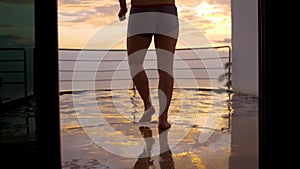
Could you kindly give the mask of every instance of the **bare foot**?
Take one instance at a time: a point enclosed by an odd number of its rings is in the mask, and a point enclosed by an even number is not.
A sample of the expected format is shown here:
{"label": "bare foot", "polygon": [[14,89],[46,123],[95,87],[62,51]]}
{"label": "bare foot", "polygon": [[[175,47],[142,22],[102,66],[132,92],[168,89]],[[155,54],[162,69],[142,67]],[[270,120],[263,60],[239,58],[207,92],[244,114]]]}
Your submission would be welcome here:
{"label": "bare foot", "polygon": [[145,111],[141,119],[140,118],[140,122],[150,122],[152,119],[152,115],[155,114],[155,110],[153,106],[152,106],[147,110]]}
{"label": "bare foot", "polygon": [[171,126],[172,125],[167,122],[159,122],[158,127],[160,130],[165,130],[170,128]]}

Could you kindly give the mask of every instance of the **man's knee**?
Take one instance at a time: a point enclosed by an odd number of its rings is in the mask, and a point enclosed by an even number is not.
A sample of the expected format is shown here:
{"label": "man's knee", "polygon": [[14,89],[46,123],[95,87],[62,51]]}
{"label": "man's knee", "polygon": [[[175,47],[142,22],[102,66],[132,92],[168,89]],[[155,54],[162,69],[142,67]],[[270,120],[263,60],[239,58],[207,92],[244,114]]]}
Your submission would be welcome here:
{"label": "man's knee", "polygon": [[142,64],[138,63],[131,63],[133,64],[129,64],[129,67],[132,78],[133,78],[140,72],[144,70],[144,68]]}

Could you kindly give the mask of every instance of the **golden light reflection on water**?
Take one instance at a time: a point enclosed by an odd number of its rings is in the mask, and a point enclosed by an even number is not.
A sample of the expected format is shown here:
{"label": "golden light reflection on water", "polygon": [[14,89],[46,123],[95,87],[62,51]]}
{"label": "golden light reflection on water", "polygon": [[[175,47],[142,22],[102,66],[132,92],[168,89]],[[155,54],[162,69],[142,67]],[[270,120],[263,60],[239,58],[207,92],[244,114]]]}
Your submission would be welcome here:
{"label": "golden light reflection on water", "polygon": [[[206,122],[204,117],[211,116],[218,120],[222,114],[227,113],[228,109],[225,101],[228,96],[227,96],[226,92],[224,93],[217,94],[213,92],[205,92],[201,91],[197,92],[192,90],[174,90],[174,92],[169,114],[170,120],[176,123],[183,125],[187,125],[191,126],[195,123],[202,124]],[[93,110],[89,105],[89,99],[85,96],[82,100],[82,106],[78,107],[77,110],[87,111],[89,113],[82,114],[80,118],[92,119],[98,116],[102,116],[111,123],[119,122],[134,123],[141,117],[143,109],[141,99],[138,94],[133,91],[121,90],[116,92],[102,91],[97,93],[97,98],[98,110]],[[66,119],[71,118],[68,120],[74,119],[76,113],[70,103],[70,100],[65,99],[63,104],[70,105],[61,107],[62,120],[67,124]],[[153,93],[153,103],[157,110],[159,106],[157,100],[158,96]],[[157,120],[155,117],[154,122]],[[91,95],[92,98],[95,95]],[[224,125],[221,122],[220,125]]]}
{"label": "golden light reflection on water", "polygon": [[189,154],[191,152],[184,152],[180,153],[173,156],[185,156]]}
{"label": "golden light reflection on water", "polygon": [[[183,152],[178,154],[174,154],[173,156],[175,161],[181,161],[182,160],[182,166],[181,164],[181,166],[187,169],[206,169],[206,167],[201,158],[193,152],[191,151],[187,152]],[[182,159],[183,159],[184,159],[183,161]]]}
{"label": "golden light reflection on water", "polygon": [[[89,140],[98,145],[97,149],[104,149],[113,154],[120,154],[125,157],[134,157],[140,154],[143,150],[145,143],[138,129],[140,125],[137,121],[142,116],[143,107],[140,95],[132,90],[117,90],[113,91],[107,91],[83,92],[78,94],[61,96],[61,129],[62,133],[69,134],[77,132],[85,133]],[[223,156],[228,159],[230,152],[230,133],[222,134],[221,128],[228,126],[228,119],[220,117],[227,111],[226,101],[227,97],[227,93],[221,93],[213,91],[184,90],[175,89],[169,113],[169,119],[172,126],[168,135],[168,144],[172,150],[174,159],[178,165],[184,167],[187,165],[192,169],[197,168],[204,168],[207,164],[207,160],[202,160],[208,156]],[[153,121],[148,125],[152,130],[153,137],[155,141],[153,145],[152,155],[155,156],[159,154],[159,143],[157,125],[157,112],[154,116]],[[158,109],[158,98],[156,90],[151,91],[154,106]],[[97,111],[92,106],[92,100],[96,101]],[[226,164],[226,160],[215,162],[221,165]],[[77,109],[74,111],[75,100],[80,101],[77,105]],[[89,146],[90,144],[80,144],[82,148]]]}
{"label": "golden light reflection on water", "polygon": [[[218,117],[226,111],[226,105],[222,102],[224,102],[226,93],[217,95],[211,92],[211,95],[204,95],[198,94],[194,91],[174,90],[174,96],[170,108],[169,116],[171,121],[173,120],[184,125],[191,125],[193,121],[209,115]],[[126,119],[129,120],[128,123],[134,123],[134,117],[135,115],[137,120],[142,114],[143,106],[141,103],[141,99],[138,94],[134,94],[131,90],[131,99],[125,96],[130,96],[130,92],[129,95],[126,90],[122,91],[123,90],[115,92],[101,92],[97,93],[98,97],[97,102],[102,116],[109,121],[113,123],[122,119]],[[88,112],[80,116],[82,118],[95,118],[96,115],[101,115],[97,111],[90,107],[88,101],[87,104],[81,103],[83,105],[76,110],[83,110]],[[157,110],[159,106],[156,93],[153,93],[153,103]],[[86,97],[81,101],[87,101],[88,99]],[[200,117],[198,118],[191,118],[193,117]],[[133,102],[137,102],[133,104]]]}
{"label": "golden light reflection on water", "polygon": [[[258,124],[251,121],[258,116],[252,116],[257,110],[257,103],[250,100],[242,100],[234,107],[236,111],[241,111],[249,114],[241,117],[230,125],[230,116],[225,118],[223,115],[231,112],[231,96],[227,92],[211,91],[185,90],[174,90],[174,97],[172,101],[172,106],[170,110],[170,121],[172,126],[168,134],[168,141],[163,143],[171,148],[171,154],[169,154],[174,160],[175,168],[193,169],[206,168],[228,169],[233,167],[229,165],[232,161],[231,156],[238,163],[241,156],[251,160],[255,154],[248,154],[253,152],[258,147],[250,146],[255,139],[255,135],[247,135],[250,126],[251,129]],[[84,92],[78,94],[68,95],[61,95],[61,124],[63,160],[68,161],[75,159],[98,159],[101,164],[108,164],[112,168],[131,168],[136,161],[135,157],[141,154],[145,147],[145,141],[139,130],[140,124],[135,122],[134,115],[137,121],[142,113],[143,108],[141,100],[138,94],[131,90],[118,90],[114,91],[95,91],[95,94]],[[151,128],[154,141],[153,148],[151,152],[154,167],[159,168],[159,143],[157,125],[157,121],[154,121],[147,125]],[[80,112],[74,111],[74,97],[81,98],[78,110],[86,113],[80,116]],[[95,111],[91,106],[92,97],[96,97],[98,109],[102,111]],[[247,142],[246,153],[241,151],[243,142]],[[203,140],[206,133],[210,134],[208,138]],[[235,141],[233,136],[239,132],[244,133],[241,135],[235,135]],[[98,120],[99,116],[104,117],[104,120]],[[238,142],[246,136],[242,143]],[[221,130],[227,127],[231,130]],[[110,127],[114,131],[107,131]],[[153,97],[157,98],[154,91]],[[88,123],[82,123],[85,119]],[[250,118],[251,122],[245,120]],[[121,155],[117,154],[121,150]],[[234,124],[239,126],[233,127]],[[251,166],[256,165],[255,162]]]}
{"label": "golden light reflection on water", "polygon": [[206,168],[203,164],[201,158],[198,158],[200,157],[193,155],[195,154],[191,154],[191,161],[193,165],[194,165],[199,169],[205,169]]}

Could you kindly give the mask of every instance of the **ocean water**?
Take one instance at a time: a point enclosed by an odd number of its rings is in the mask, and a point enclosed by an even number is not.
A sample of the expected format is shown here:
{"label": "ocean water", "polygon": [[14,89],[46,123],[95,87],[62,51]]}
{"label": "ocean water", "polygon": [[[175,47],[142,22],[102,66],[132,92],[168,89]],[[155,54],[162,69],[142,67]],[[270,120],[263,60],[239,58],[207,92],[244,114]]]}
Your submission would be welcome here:
{"label": "ocean water", "polygon": [[[132,83],[127,61],[127,54],[125,50],[79,50],[61,49],[59,52],[60,91],[92,90],[103,89],[128,89],[132,88]],[[230,52],[227,47],[222,47],[218,48],[177,49],[175,53],[174,64],[174,70],[175,88],[224,88],[227,79],[220,81],[220,77],[225,74],[229,70],[223,66],[229,62]],[[148,76],[151,88],[157,88],[158,78],[156,62],[156,55],[154,50],[148,50],[144,63],[144,67]]]}
{"label": "ocean water", "polygon": [[[87,50],[59,49],[59,73],[60,91],[96,90],[99,89],[129,89],[133,87],[127,61],[127,55],[125,50]],[[230,54],[229,47],[214,48],[180,49],[176,50],[174,64],[174,68],[175,88],[224,88],[224,85],[228,79],[220,81],[219,78],[229,70],[223,66],[229,61]],[[0,76],[3,82],[1,89],[1,94],[2,100],[7,101],[25,96],[25,91],[27,91],[27,95],[33,94],[33,49],[29,47],[26,51],[25,65],[24,62],[24,55],[22,50],[0,51],[1,60],[0,65]],[[158,76],[156,68],[156,55],[154,50],[148,50],[145,60],[144,66],[148,75],[151,88],[157,88],[158,80]],[[25,86],[25,76],[24,71],[26,65],[27,86]],[[8,63],[6,60],[10,60]]]}

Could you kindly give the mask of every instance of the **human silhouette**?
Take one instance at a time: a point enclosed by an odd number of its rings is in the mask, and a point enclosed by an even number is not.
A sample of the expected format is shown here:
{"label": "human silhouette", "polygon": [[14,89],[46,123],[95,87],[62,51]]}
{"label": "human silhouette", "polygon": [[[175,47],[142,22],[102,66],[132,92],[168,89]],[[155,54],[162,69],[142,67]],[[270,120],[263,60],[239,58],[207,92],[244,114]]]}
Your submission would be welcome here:
{"label": "human silhouette", "polygon": [[[128,62],[132,79],[134,84],[142,99],[144,104],[144,112],[140,122],[149,122],[152,120],[152,116],[155,112],[150,95],[148,78],[145,70],[143,64],[145,56],[153,38],[157,57],[157,67],[159,77],[158,90],[159,106],[158,129],[167,129],[171,127],[171,125],[168,121],[168,112],[172,97],[174,81],[173,74],[173,66],[174,56],[178,35],[178,18],[176,5],[174,0],[132,0],[128,21],[127,44],[127,48]],[[120,8],[118,15],[121,18],[125,16],[128,10],[126,4],[126,0],[119,0]]]}

